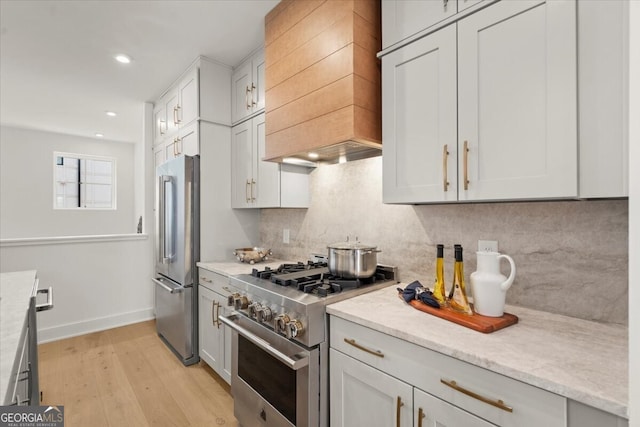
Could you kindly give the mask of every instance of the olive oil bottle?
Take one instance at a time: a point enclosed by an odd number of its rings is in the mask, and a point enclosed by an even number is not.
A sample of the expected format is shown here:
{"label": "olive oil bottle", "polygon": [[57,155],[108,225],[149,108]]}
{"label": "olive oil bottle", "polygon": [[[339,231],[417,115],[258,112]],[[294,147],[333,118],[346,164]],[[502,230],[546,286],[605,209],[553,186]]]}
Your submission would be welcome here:
{"label": "olive oil bottle", "polygon": [[464,280],[463,259],[463,249],[461,245],[457,244],[454,247],[455,258],[454,271],[452,286],[449,296],[449,306],[456,311],[471,315],[473,314],[473,312],[467,298]]}
{"label": "olive oil bottle", "polygon": [[445,284],[444,279],[444,261],[443,257],[444,251],[444,245],[438,243],[437,247],[436,270],[436,275],[434,287],[433,292],[433,297],[439,302],[441,306],[445,306],[447,302],[447,297]]}

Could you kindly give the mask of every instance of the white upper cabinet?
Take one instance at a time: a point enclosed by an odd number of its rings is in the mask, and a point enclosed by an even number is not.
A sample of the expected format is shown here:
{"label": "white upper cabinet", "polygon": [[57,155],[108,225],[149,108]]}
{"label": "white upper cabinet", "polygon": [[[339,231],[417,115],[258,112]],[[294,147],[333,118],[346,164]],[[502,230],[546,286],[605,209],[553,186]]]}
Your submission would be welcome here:
{"label": "white upper cabinet", "polygon": [[264,67],[265,69],[264,49],[260,49],[240,65],[234,69],[232,77],[232,122],[235,124],[264,110],[265,102]]}
{"label": "white upper cabinet", "polygon": [[429,203],[459,201],[569,198],[578,197],[578,177],[575,2],[533,1],[522,0],[497,2],[388,54],[383,57],[383,199],[385,203]]}
{"label": "white upper cabinet", "polygon": [[[387,203],[434,203],[456,201],[486,201],[624,197],[628,195],[628,137],[625,132],[628,121],[628,2],[599,0],[579,1],[512,0],[494,1],[457,0],[457,14],[434,22],[422,20],[424,28],[382,53],[383,87],[383,200]],[[399,9],[428,7],[421,2],[383,0],[383,20],[397,17]]]}
{"label": "white upper cabinet", "polygon": [[500,1],[458,22],[458,194],[460,200],[501,200],[512,199],[569,198],[578,196],[577,175],[577,133],[576,14],[575,3],[556,1],[520,1]]}
{"label": "white upper cabinet", "polygon": [[437,32],[383,57],[383,176],[383,198],[386,203],[419,203],[428,200],[457,201],[457,171],[456,36],[455,23]]}
{"label": "white upper cabinet", "polygon": [[264,113],[231,128],[232,130],[232,208],[249,208],[280,207],[280,167],[278,163],[261,161],[261,156],[264,152],[265,134],[265,128]]}
{"label": "white upper cabinet", "polygon": [[200,153],[200,143],[199,126],[201,121],[221,124],[229,126],[231,124],[229,107],[230,103],[230,86],[231,68],[214,62],[203,57],[199,57],[155,103],[153,112],[154,132],[154,157],[156,166],[172,158],[182,155],[196,155]]}

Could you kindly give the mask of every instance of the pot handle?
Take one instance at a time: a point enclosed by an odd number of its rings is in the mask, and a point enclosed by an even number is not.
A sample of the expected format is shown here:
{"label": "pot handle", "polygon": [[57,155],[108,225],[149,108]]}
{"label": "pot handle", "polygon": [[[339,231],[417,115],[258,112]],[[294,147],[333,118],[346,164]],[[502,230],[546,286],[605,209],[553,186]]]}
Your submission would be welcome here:
{"label": "pot handle", "polygon": [[378,253],[382,251],[378,249],[377,249],[373,250],[368,250],[363,252],[363,254],[365,254]]}

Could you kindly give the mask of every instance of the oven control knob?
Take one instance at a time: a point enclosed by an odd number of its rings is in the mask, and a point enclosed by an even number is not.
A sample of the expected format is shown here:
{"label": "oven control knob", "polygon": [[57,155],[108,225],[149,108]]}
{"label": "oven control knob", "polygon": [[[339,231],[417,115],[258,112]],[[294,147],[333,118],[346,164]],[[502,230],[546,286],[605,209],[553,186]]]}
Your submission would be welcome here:
{"label": "oven control knob", "polygon": [[234,307],[236,310],[245,309],[247,308],[249,304],[249,300],[246,296],[242,295],[241,296],[235,297],[234,300]]}
{"label": "oven control knob", "polygon": [[228,298],[227,305],[230,306],[234,306],[234,303],[235,299],[240,297],[240,294],[236,292],[232,294],[227,297]]}
{"label": "oven control knob", "polygon": [[274,327],[275,331],[284,335],[288,334],[287,333],[287,326],[290,321],[289,315],[285,314],[281,314],[277,316],[276,317],[274,321]]}
{"label": "oven control knob", "polygon": [[257,319],[260,323],[264,323],[272,321],[273,317],[271,308],[265,306],[261,306],[257,311]]}
{"label": "oven control knob", "polygon": [[289,339],[297,337],[303,334],[304,330],[304,328],[302,324],[299,320],[295,319],[290,321],[287,325],[286,331],[286,335]]}
{"label": "oven control knob", "polygon": [[249,305],[249,315],[251,318],[258,319],[258,314],[262,309],[262,305],[256,302]]}

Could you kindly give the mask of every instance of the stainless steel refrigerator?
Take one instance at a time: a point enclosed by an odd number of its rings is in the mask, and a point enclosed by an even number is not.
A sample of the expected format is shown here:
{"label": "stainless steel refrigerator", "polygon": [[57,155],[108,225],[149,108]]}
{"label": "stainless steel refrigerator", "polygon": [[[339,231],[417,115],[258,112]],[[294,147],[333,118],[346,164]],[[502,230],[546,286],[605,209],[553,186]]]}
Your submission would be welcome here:
{"label": "stainless steel refrigerator", "polygon": [[197,273],[196,263],[199,259],[199,175],[199,156],[181,156],[158,166],[156,172],[156,263],[154,283],[155,291],[155,309],[157,332],[160,337],[185,365],[193,364],[199,361],[198,350],[198,316]]}

